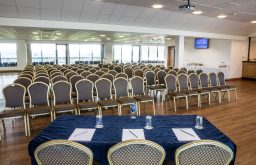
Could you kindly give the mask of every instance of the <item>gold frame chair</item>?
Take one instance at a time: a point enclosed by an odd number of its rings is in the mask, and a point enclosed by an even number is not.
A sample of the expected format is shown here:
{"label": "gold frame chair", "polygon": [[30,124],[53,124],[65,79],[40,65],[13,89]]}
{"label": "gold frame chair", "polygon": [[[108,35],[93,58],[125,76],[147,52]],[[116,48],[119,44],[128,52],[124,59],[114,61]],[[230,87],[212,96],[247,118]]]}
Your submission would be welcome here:
{"label": "gold frame chair", "polygon": [[[93,161],[93,154],[91,150],[87,147],[83,145],[73,141],[67,140],[52,140],[47,142],[46,142],[37,147],[34,153],[34,156],[38,164],[39,165],[43,165],[43,164],[40,159],[38,155],[39,152],[44,149],[50,146],[57,145],[66,145],[74,148],[80,150],[88,155],[89,159],[88,162],[90,163],[87,165],[92,165]],[[85,163],[86,162],[81,162],[81,165]],[[52,158],[53,159],[55,159],[54,154]]]}
{"label": "gold frame chair", "polygon": [[[108,150],[108,155],[107,153],[109,164],[111,165],[115,165],[113,161],[112,160],[112,156],[113,152],[115,152],[117,150],[123,148],[121,147],[125,147],[129,145],[147,145],[154,148],[158,150],[162,155],[159,161],[159,165],[163,165],[162,164],[165,158],[166,153],[165,152],[164,148],[158,144],[154,142],[147,140],[126,140],[128,141],[124,141],[117,144],[113,146]],[[125,164],[133,165],[134,164],[130,164],[126,162],[125,162]],[[135,154],[139,154],[141,153],[137,153]],[[143,165],[147,165],[149,164],[145,164]],[[139,164],[142,165],[144,164]],[[154,165],[156,165],[155,163]]]}
{"label": "gold frame chair", "polygon": [[[176,165],[184,165],[180,163],[180,161],[179,157],[182,152],[187,150],[188,149],[192,149],[190,148],[200,146],[207,145],[211,145],[216,147],[220,147],[222,149],[226,151],[231,155],[229,156],[231,157],[227,158],[225,165],[229,165],[229,164],[233,158],[234,157],[234,153],[233,152],[229,147],[222,143],[217,141],[211,140],[202,140],[198,141],[194,141],[181,146],[176,150],[175,155],[175,161]],[[196,159],[200,159],[198,160],[200,161],[201,158],[197,156]],[[208,156],[212,158],[212,155],[210,155]],[[197,162],[198,163],[200,164],[200,162]],[[204,159],[206,159],[205,156]],[[215,161],[214,163],[216,163]],[[208,162],[207,164],[209,164]]]}

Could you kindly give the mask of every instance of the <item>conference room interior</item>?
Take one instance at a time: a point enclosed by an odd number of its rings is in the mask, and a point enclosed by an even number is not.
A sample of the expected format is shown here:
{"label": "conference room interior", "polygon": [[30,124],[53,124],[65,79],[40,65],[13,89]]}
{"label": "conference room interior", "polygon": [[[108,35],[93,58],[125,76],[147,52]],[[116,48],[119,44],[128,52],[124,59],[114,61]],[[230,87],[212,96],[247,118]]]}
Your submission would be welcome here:
{"label": "conference room interior", "polygon": [[[179,6],[187,3],[187,1],[172,0],[168,1],[147,1],[85,0],[77,0],[71,3],[67,0],[58,0],[48,1],[38,0],[34,2],[28,0],[4,1],[0,0],[0,91],[0,125],[0,164],[6,165],[21,164],[37,164],[36,149],[42,144],[51,140],[61,140],[74,141],[92,150],[93,164],[109,164],[110,160],[108,155],[113,146],[125,141],[125,130],[129,131],[134,137],[127,140],[141,139],[139,129],[143,132],[144,139],[157,144],[164,151],[163,164],[174,164],[178,148],[188,143],[197,142],[196,140],[179,141],[175,128],[181,131],[192,129],[187,135],[199,137],[203,140],[213,140],[223,143],[229,152],[233,154],[229,164],[254,165],[256,161],[255,155],[256,149],[255,137],[256,133],[255,86],[256,70],[256,16],[255,12],[256,2],[234,1],[236,0],[209,2],[211,1],[192,0],[191,5],[195,6],[193,10],[180,9]],[[35,83],[36,76],[39,70],[47,74],[49,81],[49,113],[42,115],[30,114],[31,102],[29,87],[24,87],[25,91],[24,96],[25,107],[24,116],[6,117],[6,111],[14,110],[6,106],[7,99],[2,91],[8,86],[12,86],[18,78],[25,77],[30,72],[32,73],[31,84]],[[93,82],[92,95],[98,107],[78,110],[78,88],[74,87],[66,69],[84,80],[90,79],[80,74],[89,70],[91,75],[99,71],[103,71],[101,78]],[[54,96],[52,70],[56,71],[66,78],[71,89],[72,111],[58,113]],[[132,68],[132,77],[122,78],[113,77],[110,93],[117,105],[113,107],[104,106],[100,104],[99,93],[96,84],[102,80],[107,80],[102,75],[109,73],[117,66],[121,67],[121,73],[125,73],[125,68]],[[125,80],[127,84],[127,91],[129,96],[135,102],[121,107],[116,95],[115,80]],[[172,91],[168,91],[168,78],[175,78],[175,87],[177,91],[181,91],[182,82],[177,78],[181,75],[186,77],[188,90],[183,97]],[[143,80],[144,94],[151,98],[145,103],[134,96],[136,85],[131,84],[134,79]],[[86,133],[93,129],[92,139],[88,141],[70,140],[80,134],[75,135],[75,129],[84,128]],[[213,87],[210,73],[215,73],[216,77],[217,87],[204,92],[200,75],[205,74],[209,79],[209,88]],[[192,91],[190,76],[192,72],[198,79],[198,88]],[[149,72],[154,75],[155,81],[153,87],[146,85],[149,83],[146,76]],[[102,116],[103,128],[97,128],[96,116]],[[144,126],[148,120],[148,116],[152,117],[152,130]],[[203,129],[194,127],[202,115],[203,121]],[[160,84],[159,71],[164,71],[164,84]],[[136,69],[143,70],[142,78],[135,74]],[[223,73],[225,85],[221,85],[221,78],[219,73]],[[124,160],[125,164],[129,164],[129,160]],[[18,98],[13,92],[12,97]],[[172,70],[176,71],[173,76]]]}

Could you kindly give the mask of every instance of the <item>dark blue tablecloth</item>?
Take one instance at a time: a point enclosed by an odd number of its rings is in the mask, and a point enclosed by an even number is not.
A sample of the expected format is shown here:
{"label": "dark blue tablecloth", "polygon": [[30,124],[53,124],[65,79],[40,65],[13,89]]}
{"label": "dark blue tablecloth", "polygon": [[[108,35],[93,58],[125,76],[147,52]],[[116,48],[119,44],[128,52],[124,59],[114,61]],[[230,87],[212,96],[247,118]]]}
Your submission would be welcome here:
{"label": "dark blue tablecloth", "polygon": [[[193,128],[198,135],[201,139],[209,139],[218,141],[223,143],[230,147],[236,155],[236,146],[234,142],[226,136],[206,119],[204,117],[203,123],[204,129],[200,130],[194,128],[196,116],[194,115],[173,115],[171,116],[153,116],[152,121],[154,129],[150,130],[144,130],[145,135],[145,139],[153,141],[161,145],[165,149],[166,153],[166,160],[174,160],[175,150],[182,145],[186,143],[182,142],[179,142],[176,137],[171,128]],[[94,159],[98,161],[101,164],[108,164],[107,159],[107,152],[110,147],[122,141],[122,128],[130,128],[128,129],[136,128],[144,128],[145,124],[145,116],[140,116],[134,120],[127,116],[103,116],[104,128],[98,129],[97,128],[91,142],[78,142],[90,148],[93,152]],[[83,116],[65,115],[58,118],[34,138],[32,140],[29,144],[28,148],[31,158],[32,164],[36,164],[34,157],[34,152],[37,147],[41,144],[47,141],[57,139],[68,139],[69,137],[76,128],[94,128],[96,120],[94,116]],[[234,159],[231,164],[234,164],[235,158]]]}

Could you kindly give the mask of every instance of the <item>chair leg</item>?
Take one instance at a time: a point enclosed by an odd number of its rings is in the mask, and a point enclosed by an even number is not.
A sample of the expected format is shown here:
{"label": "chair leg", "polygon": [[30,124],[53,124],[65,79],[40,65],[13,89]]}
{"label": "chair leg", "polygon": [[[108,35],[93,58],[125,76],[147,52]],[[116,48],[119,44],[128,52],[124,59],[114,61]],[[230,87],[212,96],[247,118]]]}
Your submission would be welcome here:
{"label": "chair leg", "polygon": [[102,107],[100,106],[98,106],[98,115],[102,115]]}
{"label": "chair leg", "polygon": [[235,98],[237,101],[237,93],[236,89],[234,89],[235,94]]}
{"label": "chair leg", "polygon": [[6,129],[4,120],[2,120],[2,123],[3,127],[5,133],[6,131]]}
{"label": "chair leg", "polygon": [[198,101],[198,107],[201,107],[201,95],[199,94],[197,95]]}
{"label": "chair leg", "polygon": [[154,116],[156,114],[155,109],[155,103],[153,98],[152,103]]}
{"label": "chair leg", "polygon": [[120,104],[118,104],[118,115],[121,116],[122,112],[121,114],[121,109],[122,105]]}
{"label": "chair leg", "polygon": [[173,97],[174,110],[176,113],[176,99],[177,98]]}
{"label": "chair leg", "polygon": [[[26,117],[27,129],[28,135],[29,137],[31,133],[30,128],[30,119],[28,114],[27,113]],[[25,118],[24,119],[25,121]]]}
{"label": "chair leg", "polygon": [[221,92],[219,91],[218,93],[219,103],[221,103]]}
{"label": "chair leg", "polygon": [[139,117],[141,113],[140,112],[140,102],[137,102],[138,106],[138,111]]}
{"label": "chair leg", "polygon": [[230,91],[228,90],[227,89],[228,101],[230,101]]}
{"label": "chair leg", "polygon": [[186,110],[188,110],[188,96],[185,97],[186,101]]}
{"label": "chair leg", "polygon": [[25,132],[25,136],[28,136],[29,133],[28,132],[29,129],[28,126],[27,122],[28,124],[27,119],[27,115],[26,114],[22,117],[24,117],[24,124]]}
{"label": "chair leg", "polygon": [[208,96],[208,101],[210,107],[211,104],[211,93],[209,91]]}
{"label": "chair leg", "polygon": [[136,111],[137,117],[139,115],[138,104],[140,103],[137,102],[135,103],[136,107]]}
{"label": "chair leg", "polygon": [[54,116],[52,110],[50,111],[51,121],[52,123],[54,119]]}

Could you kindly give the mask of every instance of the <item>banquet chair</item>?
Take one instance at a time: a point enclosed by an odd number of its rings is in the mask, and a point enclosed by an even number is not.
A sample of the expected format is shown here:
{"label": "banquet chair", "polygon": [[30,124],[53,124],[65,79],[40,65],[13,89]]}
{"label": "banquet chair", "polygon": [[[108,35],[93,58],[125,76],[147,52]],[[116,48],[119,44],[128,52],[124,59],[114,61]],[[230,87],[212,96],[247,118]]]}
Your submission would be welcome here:
{"label": "banquet chair", "polygon": [[177,76],[177,72],[174,70],[170,70],[167,74],[169,75],[170,74],[174,76]]}
{"label": "banquet chair", "polygon": [[58,113],[71,112],[76,114],[76,110],[74,105],[72,101],[71,95],[71,91],[72,89],[71,84],[66,81],[58,81],[52,85],[53,101],[52,109],[53,119],[56,119],[56,114]]}
{"label": "banquet chair", "polygon": [[94,101],[93,96],[93,90],[94,84],[90,80],[82,79],[77,82],[76,82],[75,86],[77,94],[77,103],[76,101],[77,114],[79,115],[81,114],[81,110],[89,110],[96,109],[98,112],[98,104]]}
{"label": "banquet chair", "polygon": [[70,78],[70,82],[72,87],[72,95],[75,99],[77,95],[76,92],[76,87],[75,86],[76,82],[78,82],[80,80],[84,79],[84,77],[80,75],[75,75]]}
{"label": "banquet chair", "polygon": [[109,70],[106,68],[101,68],[100,72],[101,71],[104,71],[102,72],[107,73]]}
{"label": "banquet chair", "polygon": [[92,73],[94,73],[98,70],[94,68],[92,68],[88,70]]}
{"label": "banquet chair", "polygon": [[29,78],[27,79],[33,80],[33,75],[27,74],[28,73],[23,73],[17,78]]}
{"label": "banquet chair", "polygon": [[93,74],[95,74],[101,77],[104,73],[105,75],[105,72],[100,70],[97,71]]}
{"label": "banquet chair", "polygon": [[50,104],[49,101],[49,85],[43,82],[34,82],[28,87],[28,91],[30,99],[30,104],[29,108],[27,112],[27,118],[28,134],[30,137],[30,117],[37,116],[39,116],[49,114],[51,115],[51,121],[53,121],[53,117]]}
{"label": "banquet chair", "polygon": [[224,73],[223,72],[219,72],[218,74],[219,86],[221,87],[225,87],[229,89],[229,91],[234,91],[235,95],[235,99],[237,100],[237,96],[236,87],[231,85],[227,85],[225,81]]}
{"label": "banquet chair", "polygon": [[162,165],[165,158],[165,151],[163,147],[156,143],[148,140],[131,140],[127,141],[121,142],[111,147],[108,152],[108,160],[110,165]]}
{"label": "banquet chair", "polygon": [[60,76],[57,76],[52,79],[51,80],[52,84],[53,84],[59,81],[68,81],[66,77],[62,75],[58,75]]}
{"label": "banquet chair", "polygon": [[128,76],[128,79],[131,79],[133,75],[133,69],[130,67],[126,67],[124,70],[124,74],[125,72]]}
{"label": "banquet chair", "polygon": [[113,88],[114,88],[113,84],[114,78],[114,76],[108,73],[105,73],[105,74],[101,76],[101,78],[105,78],[111,81],[112,85],[111,93],[114,94],[114,92],[115,92]]}
{"label": "banquet chair", "polygon": [[23,86],[27,89],[27,88],[32,82],[32,80],[28,78],[24,77],[19,77],[21,78],[17,78],[14,82],[14,83],[19,84]]}
{"label": "banquet chair", "polygon": [[40,72],[35,74],[35,78],[42,76],[50,78],[49,77],[49,75],[45,72]]}
{"label": "banquet chair", "polygon": [[204,72],[202,71],[204,70],[199,69],[197,71],[196,69],[196,74],[199,75]]}
{"label": "banquet chair", "polygon": [[109,70],[108,73],[112,75],[114,77],[119,73],[114,70]]}
{"label": "banquet chair", "polygon": [[70,78],[75,75],[77,75],[79,74],[73,71],[70,72],[65,75],[68,80],[69,82],[70,80]]}
{"label": "banquet chair", "polygon": [[176,113],[176,99],[183,98],[185,98],[186,105],[186,109],[188,109],[188,97],[186,93],[181,91],[178,91],[177,88],[177,84],[176,77],[174,75],[170,74],[165,77],[166,91],[166,102],[168,98],[168,96],[172,98],[173,100],[174,110]]}
{"label": "banquet chair", "polygon": [[228,101],[230,101],[230,94],[228,88],[223,86],[222,87],[218,86],[217,74],[216,76],[216,74],[212,72],[212,73],[209,74],[210,86],[213,90],[218,90],[219,92],[219,99],[220,99],[219,103],[221,103],[222,99],[221,98],[221,92],[225,92],[224,95],[227,91]]}
{"label": "banquet chair", "polygon": [[34,82],[42,82],[48,85],[50,85],[50,81],[49,78],[42,76],[38,77],[37,76],[34,80]]}
{"label": "banquet chair", "polygon": [[116,74],[115,78],[120,78],[120,77],[124,78],[128,80],[128,75],[125,73],[121,72],[121,73]]}
{"label": "banquet chair", "polygon": [[216,95],[217,98],[218,96],[218,102],[221,103],[221,97],[220,90],[217,88],[213,88],[209,86],[209,78],[207,74],[205,73],[202,73],[199,75],[200,81],[201,90],[202,88],[205,92],[210,91],[210,93],[215,93]]}
{"label": "banquet chair", "polygon": [[[164,90],[164,89],[160,84],[156,83],[156,75],[154,71],[147,71],[145,74],[146,83],[146,87],[147,93],[151,92],[152,90],[155,96],[155,92],[157,96],[157,92],[160,91],[162,95]],[[160,72],[160,69],[159,70]]]}
{"label": "banquet chair", "polygon": [[183,69],[180,69],[177,73],[177,75],[182,74],[187,74],[187,71]]}
{"label": "banquet chair", "polygon": [[76,72],[80,75],[84,70],[82,69],[78,69]]}
{"label": "banquet chair", "polygon": [[196,141],[185,144],[178,148],[175,153],[175,159],[176,165],[194,165],[198,164],[205,165],[229,165],[232,160],[234,156],[233,152],[229,147],[222,143],[217,141],[209,140],[199,140],[201,141]]}
{"label": "banquet chair", "polygon": [[[125,78],[120,77],[115,79],[113,85],[114,83],[115,97],[116,101],[119,103],[118,110],[120,116],[122,113],[121,109],[123,105],[129,105],[136,104],[136,100],[130,97],[129,98],[128,85],[128,80]],[[138,110],[137,113],[138,115]]]}
{"label": "banquet chair", "polygon": [[195,71],[193,70],[188,70],[187,74],[189,75],[193,73],[195,73]]}
{"label": "banquet chair", "polygon": [[189,84],[190,90],[194,90],[198,92],[200,97],[200,108],[201,106],[201,95],[208,95],[208,102],[210,106],[211,104],[211,94],[209,90],[207,90],[201,89],[200,85],[200,81],[199,77],[196,73],[192,73],[188,76],[189,82]]}
{"label": "banquet chair", "polygon": [[165,86],[165,79],[166,75],[167,75],[165,71],[161,70],[157,72],[156,77],[158,81],[158,85],[159,85],[163,88],[165,88],[166,84]]}
{"label": "banquet chair", "polygon": [[51,76],[51,79],[57,76],[62,75],[64,75],[60,72],[56,72],[52,74],[51,74],[50,78]]}
{"label": "banquet chair", "polygon": [[89,75],[93,73],[90,72],[85,70],[86,71],[84,71],[81,73],[79,74],[85,78]]}
{"label": "banquet chair", "polygon": [[[99,114],[102,115],[102,108],[104,108],[104,109],[112,107],[113,108],[117,107],[118,109],[118,102],[116,100],[112,99],[112,95],[111,91],[112,87],[112,84],[110,80],[103,78],[101,78],[95,82],[96,91],[97,95],[97,99],[99,107]],[[121,114],[119,113],[118,113],[119,115]]]}
{"label": "banquet chair", "polygon": [[68,140],[52,140],[44,143],[37,147],[34,153],[34,156],[38,165],[92,165],[93,163],[93,154],[91,150],[85,146],[76,142]]}
{"label": "banquet chair", "polygon": [[178,75],[177,78],[179,90],[181,92],[185,92],[188,98],[192,96],[196,96],[197,97],[197,101],[198,107],[201,107],[200,100],[200,93],[196,90],[190,90],[189,85],[188,76],[186,74],[182,73]]}
{"label": "banquet chair", "polygon": [[142,78],[144,78],[144,74],[143,70],[139,69],[135,69],[134,72],[134,76],[138,76]]}
{"label": "banquet chair", "polygon": [[154,98],[150,97],[152,96],[145,95],[144,88],[144,82],[143,78],[142,78],[138,76],[135,76],[131,79],[132,93],[133,98],[137,101],[138,109],[138,115],[140,115],[140,103],[145,103],[152,102],[153,113],[155,116],[155,105]]}
{"label": "banquet chair", "polygon": [[113,68],[117,73],[121,73],[122,71],[122,67],[118,65]]}
{"label": "banquet chair", "polygon": [[17,118],[23,117],[24,119],[24,125],[25,135],[28,136],[27,125],[26,113],[25,100],[25,95],[26,91],[25,87],[19,84],[11,84],[3,88],[3,95],[5,102],[5,108],[4,110],[0,112],[0,121],[2,122],[4,130],[5,130],[5,128],[4,119]]}
{"label": "banquet chair", "polygon": [[89,75],[85,78],[93,82],[94,84],[97,80],[101,79],[99,78],[101,77],[96,74],[93,73]]}

